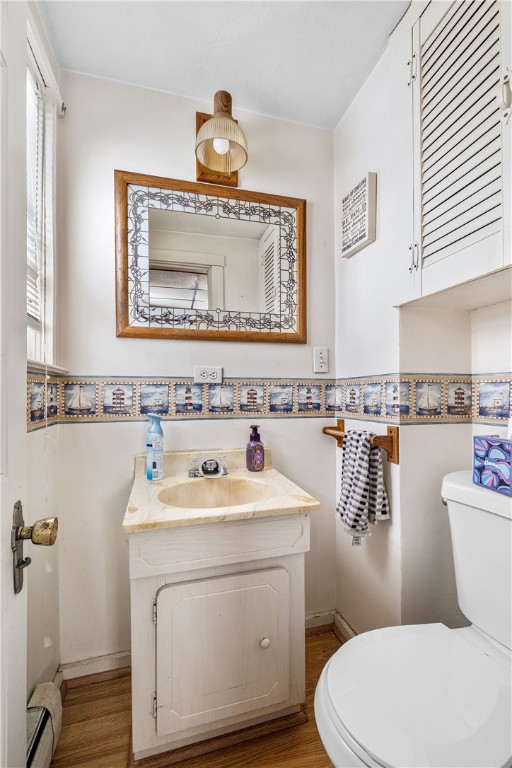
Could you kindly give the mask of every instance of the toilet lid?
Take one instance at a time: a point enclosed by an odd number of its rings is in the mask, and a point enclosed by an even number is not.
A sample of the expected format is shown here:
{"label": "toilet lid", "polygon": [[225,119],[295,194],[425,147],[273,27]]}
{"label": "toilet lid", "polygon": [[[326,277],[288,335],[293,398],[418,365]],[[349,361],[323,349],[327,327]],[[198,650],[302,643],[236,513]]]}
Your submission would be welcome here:
{"label": "toilet lid", "polygon": [[365,633],[347,642],[331,659],[326,670],[326,692],[330,711],[341,732],[345,729],[357,744],[379,764],[388,768],[466,768],[488,766],[507,768],[512,765],[512,705],[511,670],[465,640],[441,623],[387,628]]}

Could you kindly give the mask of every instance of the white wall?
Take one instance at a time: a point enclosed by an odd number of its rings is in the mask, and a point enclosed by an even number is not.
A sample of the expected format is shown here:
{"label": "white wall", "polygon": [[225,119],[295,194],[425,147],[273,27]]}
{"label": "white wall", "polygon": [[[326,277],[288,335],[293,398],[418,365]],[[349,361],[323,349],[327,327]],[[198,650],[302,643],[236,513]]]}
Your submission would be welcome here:
{"label": "white wall", "polygon": [[[240,173],[240,187],[308,199],[308,345],[248,344],[197,341],[117,339],[115,333],[113,170],[118,169],[191,180],[195,178],[194,140],[196,111],[209,111],[206,103],[100,79],[66,72],[62,90],[68,109],[63,124],[60,209],[63,225],[60,244],[66,259],[61,273],[60,318],[62,363],[74,374],[102,376],[192,376],[193,364],[223,365],[226,377],[294,377],[307,380],[312,377],[312,346],[334,347],[334,294],[332,239],[332,133],[249,113],[235,113],[249,139],[249,163]],[[59,506],[61,510],[61,651],[64,664],[129,648],[128,581],[126,544],[120,531],[132,478],[134,455],[144,448],[145,423],[141,422],[119,424],[65,425],[59,427]],[[321,435],[322,420],[268,418],[262,422],[262,438],[272,449],[274,465],[323,502],[322,510],[312,516],[312,540],[306,566],[306,612],[331,611],[335,604],[334,485],[335,450],[331,440]],[[195,447],[241,447],[247,442],[249,420],[166,422],[164,426],[166,447],[176,449]]]}
{"label": "white wall", "polygon": [[[410,37],[398,27],[393,40],[337,127],[334,133],[336,277],[336,372],[338,377],[369,376],[399,371],[399,310],[393,306],[405,298],[409,289],[409,247],[412,236],[412,129],[410,115],[411,96],[405,77]],[[358,632],[380,626],[399,624],[401,619],[400,520],[400,472],[386,464],[386,482],[391,500],[391,522],[379,524],[362,547],[352,547],[350,537],[338,528],[337,587],[337,608],[351,627]],[[369,171],[377,172],[377,225],[376,240],[349,259],[341,258],[341,199]],[[371,431],[386,431],[379,425],[368,423],[365,427]],[[345,427],[353,428],[354,424],[347,422]],[[404,82],[401,89],[394,84]],[[361,429],[365,423],[357,421]]]}
{"label": "white wall", "polygon": [[[334,289],[332,274],[332,132],[247,113],[236,113],[248,137],[250,160],[239,176],[241,188],[307,198],[308,306],[308,345],[287,345],[279,351],[275,344],[252,344],[248,347],[204,341],[193,342],[125,339],[115,339],[114,270],[113,172],[114,168],[189,180],[195,179],[195,112],[207,110],[207,103],[101,79],[64,72],[63,92],[68,110],[62,123],[64,138],[61,159],[61,204],[63,227],[60,239],[66,256],[62,271],[61,314],[62,365],[74,373],[97,375],[191,375],[192,357],[205,364],[224,364],[226,376],[249,376],[302,377],[312,375],[311,345],[334,346]],[[308,147],[308,163],[303,152]],[[240,349],[251,351],[241,356]]]}
{"label": "white wall", "polygon": [[[442,425],[404,425],[401,430],[401,443],[402,565],[402,624],[443,621],[448,626],[461,626],[468,623],[458,609],[450,532],[446,507],[442,506],[440,493],[442,478],[448,472],[469,468],[471,459],[471,424]],[[471,313],[467,311],[424,307],[420,306],[403,307],[400,311],[400,370],[421,373],[471,373]]]}
{"label": "white wall", "polygon": [[512,302],[503,302],[471,312],[471,340],[472,372],[476,374],[497,373],[510,373],[512,369]]}
{"label": "white wall", "polygon": [[[458,608],[449,528],[446,510],[441,504],[440,489],[442,478],[446,472],[472,468],[472,433],[483,434],[497,431],[485,424],[449,425],[409,426],[401,430],[402,517],[403,571],[407,576],[403,583],[402,622],[443,621],[450,626],[462,626],[468,622]],[[472,311],[409,307],[401,310],[400,336],[401,364],[403,370],[469,373],[473,375],[507,373],[512,369],[512,306],[509,301]],[[505,428],[499,427],[500,434]]]}
{"label": "white wall", "polygon": [[407,425],[401,429],[400,442],[401,463],[402,577],[402,591],[401,620],[403,624],[442,622],[451,627],[458,627],[468,624],[458,608],[450,533],[447,510],[441,501],[441,484],[443,476],[449,472],[467,469],[471,466],[471,425],[459,424],[431,425]]}
{"label": "white wall", "polygon": [[419,306],[409,306],[400,309],[400,370],[404,372],[424,373],[428,375],[434,373],[451,373],[470,374],[472,370],[471,351],[471,315],[470,311],[433,308],[426,308]]}
{"label": "white wall", "polygon": [[[385,626],[401,624],[401,564],[400,551],[401,531],[399,467],[384,461],[384,479],[392,512],[390,521],[384,521],[371,527],[371,536],[364,539],[362,547],[353,547],[351,537],[337,524],[336,529],[337,555],[336,569],[337,573],[337,597],[336,608],[352,629],[358,633]],[[386,434],[382,425],[370,422],[345,420],[345,429],[363,429],[380,434]],[[342,469],[338,466],[338,476]]]}

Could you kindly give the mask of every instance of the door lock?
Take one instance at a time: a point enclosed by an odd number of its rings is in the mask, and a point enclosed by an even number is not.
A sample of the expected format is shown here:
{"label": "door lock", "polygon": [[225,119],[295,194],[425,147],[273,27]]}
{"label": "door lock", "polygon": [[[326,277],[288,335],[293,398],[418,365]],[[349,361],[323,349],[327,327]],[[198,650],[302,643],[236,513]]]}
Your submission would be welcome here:
{"label": "door lock", "polygon": [[58,528],[58,518],[48,518],[36,521],[33,526],[25,526],[23,516],[22,504],[19,500],[14,506],[13,517],[13,523],[11,531],[11,547],[13,554],[13,568],[14,590],[16,594],[22,590],[23,586],[23,571],[31,562],[31,557],[23,557],[23,541],[30,540],[33,544],[45,546],[50,546],[54,544],[57,536]]}

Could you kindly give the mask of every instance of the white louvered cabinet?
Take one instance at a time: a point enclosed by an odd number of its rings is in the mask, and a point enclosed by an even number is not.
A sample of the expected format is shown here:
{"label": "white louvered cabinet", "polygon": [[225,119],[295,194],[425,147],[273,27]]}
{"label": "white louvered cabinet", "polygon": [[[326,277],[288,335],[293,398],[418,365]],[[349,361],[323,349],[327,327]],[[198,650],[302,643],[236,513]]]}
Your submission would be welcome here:
{"label": "white louvered cabinet", "polygon": [[259,242],[260,273],[262,282],[260,288],[260,306],[264,307],[265,312],[280,314],[280,297],[279,293],[280,277],[279,248],[278,237],[279,239],[279,229],[271,224],[264,233]]}
{"label": "white louvered cabinet", "polygon": [[414,276],[414,297],[425,296],[483,276],[511,264],[510,228],[511,214],[511,109],[505,105],[511,90],[507,81],[512,65],[510,3],[497,0],[457,0],[457,2],[431,2],[413,28],[413,48],[412,73],[414,122],[414,244],[411,253],[410,273]]}

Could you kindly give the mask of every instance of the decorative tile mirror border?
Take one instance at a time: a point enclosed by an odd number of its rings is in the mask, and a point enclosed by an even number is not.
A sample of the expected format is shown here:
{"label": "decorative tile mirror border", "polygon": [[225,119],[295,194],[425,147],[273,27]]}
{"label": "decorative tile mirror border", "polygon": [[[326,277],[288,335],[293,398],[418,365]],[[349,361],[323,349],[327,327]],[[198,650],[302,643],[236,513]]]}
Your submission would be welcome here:
{"label": "decorative tile mirror border", "polygon": [[29,375],[27,381],[27,427],[29,431],[57,423],[108,422],[144,420],[149,411],[158,413],[165,419],[221,419],[254,416],[261,418],[308,418],[333,416],[395,424],[469,423],[506,424],[511,412],[512,374],[474,375],[433,375],[417,374],[379,376],[339,380],[255,379],[225,379],[223,384],[198,384],[187,378],[75,377],[51,377],[45,382],[45,375]]}

